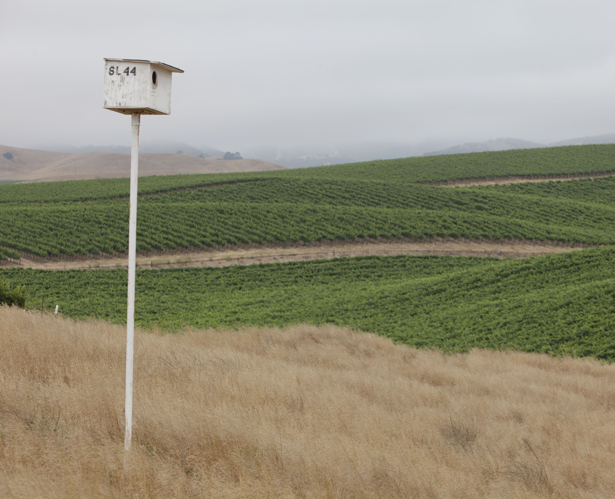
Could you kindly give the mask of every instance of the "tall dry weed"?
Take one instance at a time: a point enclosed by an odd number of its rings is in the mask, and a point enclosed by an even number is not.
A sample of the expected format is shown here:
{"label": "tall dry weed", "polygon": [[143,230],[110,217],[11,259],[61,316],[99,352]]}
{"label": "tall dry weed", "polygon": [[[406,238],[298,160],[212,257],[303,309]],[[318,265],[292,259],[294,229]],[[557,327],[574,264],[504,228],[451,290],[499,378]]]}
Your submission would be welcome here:
{"label": "tall dry weed", "polygon": [[509,352],[472,351],[468,354],[447,356],[435,351],[417,351],[376,336],[333,327],[297,326],[285,329],[247,329],[238,332],[192,331],[176,335],[136,333],[134,443],[129,457],[123,449],[123,420],[125,328],[101,322],[81,322],[4,307],[0,309],[0,497],[39,497],[378,498],[450,498],[615,497],[615,367],[584,359],[555,359],[543,355]]}

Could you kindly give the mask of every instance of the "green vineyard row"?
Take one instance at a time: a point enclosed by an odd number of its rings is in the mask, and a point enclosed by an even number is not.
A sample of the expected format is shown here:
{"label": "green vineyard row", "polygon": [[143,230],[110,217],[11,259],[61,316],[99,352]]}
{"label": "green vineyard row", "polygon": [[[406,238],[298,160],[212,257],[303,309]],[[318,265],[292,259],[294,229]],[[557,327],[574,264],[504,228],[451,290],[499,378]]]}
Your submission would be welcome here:
{"label": "green vineyard row", "polygon": [[[323,324],[330,323],[388,336],[396,341],[423,348],[436,347],[450,353],[474,348],[514,349],[558,355],[590,356],[610,361],[615,360],[613,333],[615,326],[615,249],[601,248],[520,260],[502,260],[456,257],[370,257],[219,268],[192,268],[136,271],[136,322],[141,327],[176,331],[185,328],[224,328],[245,326],[282,326],[299,323]],[[43,297],[48,311],[59,305],[61,313],[74,318],[96,317],[118,323],[126,323],[126,270],[67,271],[59,272],[15,268],[0,270],[0,278],[12,286],[26,285],[28,307],[39,308]]]}
{"label": "green vineyard row", "polygon": [[[281,203],[227,203],[169,202],[165,203],[141,203],[139,207],[137,249],[144,253],[161,249],[212,247],[237,244],[288,242],[293,243],[340,239],[352,240],[364,238],[427,238],[440,237],[495,240],[506,239],[521,239],[598,244],[615,244],[615,233],[611,229],[615,221],[615,210],[572,205],[567,211],[556,212],[557,204],[548,211],[539,203],[523,211],[506,213],[506,206],[496,209],[392,209]],[[54,206],[6,207],[0,212],[0,246],[39,257],[123,252],[127,251],[128,205],[125,201]]]}
{"label": "green vineyard row", "polygon": [[[364,164],[247,174],[162,177],[147,177],[141,180],[138,222],[138,251],[143,253],[181,248],[213,248],[227,245],[311,242],[336,239],[351,240],[370,238],[443,238],[540,240],[591,245],[615,244],[615,177],[564,182],[457,188],[405,183],[395,174],[405,162],[433,158],[410,158],[378,163],[379,175],[367,175]],[[116,194],[124,179],[105,180],[5,186],[1,193],[38,193],[49,202],[15,201],[20,195],[4,197],[0,212],[0,260],[15,259],[22,254],[40,258],[127,252],[128,199],[119,195],[110,199],[88,200],[87,196]],[[503,165],[508,160],[559,158],[563,166],[577,164],[580,152],[615,152],[615,145],[524,151],[508,151],[491,155],[458,155],[457,160],[468,162],[497,157]],[[65,196],[75,201],[49,201]],[[595,155],[593,165],[600,164],[601,155]],[[562,150],[572,155],[566,162]]]}

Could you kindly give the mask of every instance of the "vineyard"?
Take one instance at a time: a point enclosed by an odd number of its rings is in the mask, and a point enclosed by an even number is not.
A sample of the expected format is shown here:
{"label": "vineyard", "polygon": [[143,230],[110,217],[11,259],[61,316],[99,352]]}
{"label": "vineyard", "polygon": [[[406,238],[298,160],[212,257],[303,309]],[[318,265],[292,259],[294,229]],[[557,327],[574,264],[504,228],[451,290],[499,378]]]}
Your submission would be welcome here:
{"label": "vineyard", "polygon": [[[452,209],[391,209],[282,203],[191,203],[185,202],[163,203],[142,203],[139,207],[137,250],[147,253],[152,250],[210,247],[225,245],[331,240],[335,239],[352,240],[363,238],[424,238],[439,237],[498,240],[503,239],[522,239],[599,244],[615,243],[615,233],[608,231],[615,221],[615,210],[574,205],[565,207],[567,211],[558,211],[555,203],[551,208],[552,218],[542,210],[538,200],[535,207],[517,214],[497,214],[496,208],[472,210]],[[125,252],[127,248],[127,202],[117,202],[110,204],[95,203],[70,206],[4,208],[0,214],[0,245],[10,249],[1,251],[14,259],[17,252],[40,257]]]}
{"label": "vineyard", "polygon": [[[555,244],[595,246],[615,244],[615,178],[453,188],[423,184],[451,179],[516,175],[576,174],[613,171],[615,145],[540,149],[395,160],[295,170],[230,174],[147,177],[139,181],[138,250],[141,254],[240,245],[315,244],[330,241],[400,238],[415,240],[446,239],[551,241]],[[374,332],[420,348],[435,347],[451,352],[474,348],[510,348],[561,355],[569,354],[615,360],[615,347],[612,343],[615,250],[604,246],[573,253],[517,261],[473,258],[421,257],[372,257],[221,268],[192,268],[137,271],[136,322],[142,327],[175,331],[187,327],[238,327],[242,325],[337,324]],[[128,242],[128,179],[7,185],[0,186],[0,261],[14,261],[24,256],[36,259],[72,259],[87,255],[126,254]],[[118,323],[126,321],[126,272],[122,270],[57,272],[8,267],[0,267],[0,278],[11,288],[26,285],[28,307],[38,307],[43,297],[50,308],[58,304],[63,314],[77,318],[96,317]]]}
{"label": "vineyard", "polygon": [[[615,181],[613,177],[608,178],[602,178],[578,180],[574,182],[561,182],[561,181],[537,183],[525,183],[497,186],[489,186],[486,192],[506,194],[516,194],[521,195],[565,199],[577,202],[615,206]],[[484,187],[476,187],[475,189],[480,190],[485,189]]]}
{"label": "vineyard", "polygon": [[[450,188],[413,183],[429,170],[425,165],[440,160],[452,176],[464,171],[491,174],[505,170],[557,172],[612,168],[609,162],[615,158],[615,146],[581,146],[573,147],[459,155],[453,169],[451,156],[408,159],[287,171],[144,178],[140,180],[138,251],[146,254],[153,251],[211,248],[227,245],[292,244],[336,240],[359,240],[363,238],[463,238],[481,240],[532,240],[599,245],[615,243],[615,232],[611,230],[615,222],[615,178],[462,188]],[[80,255],[123,254],[127,251],[128,216],[127,181],[123,179],[98,180],[0,186],[0,260],[17,259],[22,255],[32,258],[74,258]],[[531,161],[533,170],[524,163]]]}
{"label": "vineyard", "polygon": [[[601,248],[523,260],[503,260],[457,257],[373,257],[218,268],[146,270],[137,271],[136,323],[142,327],[174,331],[188,327],[206,328],[272,325],[277,326],[300,323],[344,325],[390,337],[396,341],[423,348],[436,347],[448,352],[465,351],[472,348],[513,349],[562,355],[590,356],[611,361],[615,360],[612,332],[615,325],[615,249]],[[126,317],[126,270],[60,272],[24,269],[0,269],[0,279],[12,285],[26,285],[28,307],[39,308],[43,295],[49,311],[58,304],[62,313],[75,318],[96,317],[123,324]]]}

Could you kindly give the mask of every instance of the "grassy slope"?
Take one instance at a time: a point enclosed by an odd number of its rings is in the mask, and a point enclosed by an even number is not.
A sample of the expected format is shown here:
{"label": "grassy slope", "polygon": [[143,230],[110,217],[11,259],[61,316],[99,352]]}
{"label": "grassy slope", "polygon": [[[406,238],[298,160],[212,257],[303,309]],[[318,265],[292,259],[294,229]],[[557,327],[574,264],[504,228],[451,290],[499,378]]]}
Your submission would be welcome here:
{"label": "grassy slope", "polygon": [[[384,335],[413,346],[440,348],[449,352],[466,350],[473,347],[508,348],[556,354],[570,354],[615,360],[615,345],[613,341],[615,277],[615,251],[607,248],[522,260],[505,260],[441,257],[376,257],[223,268],[173,269],[139,271],[137,278],[136,321],[142,326],[175,330],[185,327],[237,327],[244,324],[280,326],[304,322],[316,324],[334,323]],[[15,269],[0,271],[0,276],[15,284],[26,284],[30,305],[36,307],[43,295],[50,308],[58,303],[64,314],[75,317],[96,316],[120,323],[125,321],[126,271],[73,271],[61,272]]]}
{"label": "grassy slope", "polygon": [[368,334],[357,334],[332,326],[318,328],[301,325],[280,330],[200,331],[176,335],[145,334],[136,330],[133,444],[129,455],[123,450],[125,328],[102,322],[83,322],[0,307],[0,497],[65,499],[149,497],[162,498],[353,498],[357,499],[464,498],[536,499],[541,498],[612,497],[615,484],[613,465],[615,367],[584,359],[550,359],[543,355],[478,351],[448,357],[434,351],[417,351]]}

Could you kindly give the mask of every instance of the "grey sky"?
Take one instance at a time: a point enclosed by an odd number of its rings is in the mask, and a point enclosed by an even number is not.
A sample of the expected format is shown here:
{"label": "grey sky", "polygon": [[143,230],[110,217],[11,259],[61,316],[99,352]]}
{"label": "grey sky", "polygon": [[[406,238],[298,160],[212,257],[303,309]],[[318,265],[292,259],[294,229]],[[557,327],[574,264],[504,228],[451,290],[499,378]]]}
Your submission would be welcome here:
{"label": "grey sky", "polygon": [[525,0],[437,0],[421,1],[359,0],[259,0],[155,1],[0,0],[0,57],[2,80],[0,87],[0,143],[24,147],[40,144],[128,144],[130,137],[129,118],[102,109],[103,57],[136,58],[159,60],[186,70],[173,76],[172,116],[143,117],[142,140],[176,139],[195,145],[235,150],[262,145],[338,144],[361,141],[415,143],[430,139],[464,141],[509,137],[545,142],[615,131],[615,3],[607,1]]}

